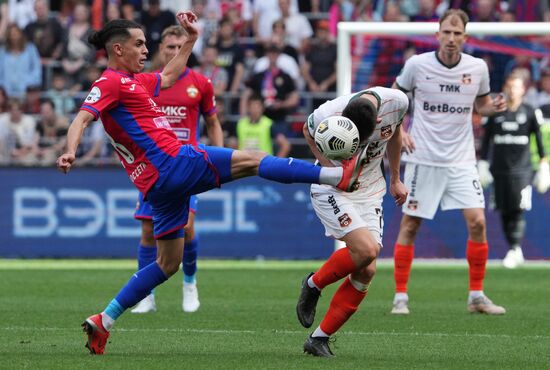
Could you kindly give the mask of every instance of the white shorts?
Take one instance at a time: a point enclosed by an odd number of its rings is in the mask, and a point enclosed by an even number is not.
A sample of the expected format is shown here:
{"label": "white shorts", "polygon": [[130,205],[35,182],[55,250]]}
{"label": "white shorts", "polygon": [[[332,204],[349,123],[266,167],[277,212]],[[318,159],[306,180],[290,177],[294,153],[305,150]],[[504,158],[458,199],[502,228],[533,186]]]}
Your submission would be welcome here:
{"label": "white shorts", "polygon": [[402,208],[404,214],[427,219],[433,219],[439,204],[442,211],[456,209],[485,208],[485,201],[476,166],[466,167],[438,167],[411,163],[407,163],[405,168],[404,183],[410,191],[407,199]]}
{"label": "white shorts", "polygon": [[360,201],[350,199],[341,193],[318,186],[313,185],[311,191],[311,198],[313,207],[318,217],[325,228],[325,236],[340,239],[352,231],[365,226],[370,231],[377,242],[382,246],[383,224],[383,218],[382,197],[365,197],[365,199]]}

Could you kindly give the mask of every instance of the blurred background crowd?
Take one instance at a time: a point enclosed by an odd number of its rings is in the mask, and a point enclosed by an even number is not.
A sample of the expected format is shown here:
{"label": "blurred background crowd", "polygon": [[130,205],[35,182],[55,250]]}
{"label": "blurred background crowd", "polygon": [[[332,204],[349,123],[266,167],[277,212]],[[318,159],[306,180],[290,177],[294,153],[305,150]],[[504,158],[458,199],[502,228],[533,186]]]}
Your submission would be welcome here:
{"label": "blurred background crowd", "polygon": [[[149,54],[149,71],[158,65],[155,57],[162,30],[176,23],[175,12],[191,8],[199,18],[200,36],[188,65],[211,79],[217,96],[218,114],[223,125],[227,146],[236,147],[247,145],[238,139],[240,121],[264,116],[273,122],[274,154],[306,158],[310,155],[301,133],[304,120],[321,103],[336,96],[337,23],[341,21],[410,22],[436,21],[448,7],[463,8],[474,22],[550,22],[550,3],[546,0],[290,0],[0,0],[0,165],[51,166],[64,146],[64,138],[68,125],[94,81],[99,78],[106,64],[106,54],[96,51],[87,41],[88,35],[109,20],[123,18],[136,21],[144,26]],[[500,91],[505,76],[515,69],[520,69],[528,87],[526,102],[541,109],[550,118],[550,37],[534,36],[522,38],[487,37],[468,44],[466,51],[487,61],[490,68],[492,91]],[[408,56],[435,48],[435,38],[410,35],[406,37],[377,37],[357,36],[352,39],[353,89],[357,90],[376,85],[390,87]],[[94,123],[87,131],[79,150],[79,165],[110,165],[118,162],[108,145],[100,123]]]}

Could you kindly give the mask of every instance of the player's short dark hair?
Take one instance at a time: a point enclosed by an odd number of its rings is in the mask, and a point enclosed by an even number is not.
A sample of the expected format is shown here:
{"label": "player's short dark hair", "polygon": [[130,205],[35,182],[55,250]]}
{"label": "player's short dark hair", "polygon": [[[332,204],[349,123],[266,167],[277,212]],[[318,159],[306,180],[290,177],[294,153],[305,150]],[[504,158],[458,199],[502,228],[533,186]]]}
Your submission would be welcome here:
{"label": "player's short dark hair", "polygon": [[114,41],[121,42],[128,40],[131,36],[129,29],[142,29],[142,26],[133,21],[124,19],[111,20],[100,30],[91,34],[88,38],[88,42],[93,45],[98,50],[103,49],[107,49],[107,44]]}
{"label": "player's short dark hair", "polygon": [[465,12],[461,9],[448,9],[448,10],[444,12],[441,16],[439,20],[440,27],[442,23],[448,18],[455,16],[459,18],[462,22],[464,27],[464,29],[469,21],[469,17],[466,12]]}
{"label": "player's short dark hair", "polygon": [[377,120],[377,109],[371,101],[363,98],[355,98],[348,103],[342,112],[342,116],[350,119],[356,126],[359,132],[360,141],[363,142],[369,138],[373,134]]}

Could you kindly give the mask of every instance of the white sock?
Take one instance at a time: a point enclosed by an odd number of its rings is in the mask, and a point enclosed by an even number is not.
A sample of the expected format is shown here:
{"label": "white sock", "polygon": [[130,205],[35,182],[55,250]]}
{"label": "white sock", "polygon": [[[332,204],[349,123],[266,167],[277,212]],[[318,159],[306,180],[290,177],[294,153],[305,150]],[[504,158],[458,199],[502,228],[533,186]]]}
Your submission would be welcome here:
{"label": "white sock", "polygon": [[403,300],[407,301],[409,300],[408,295],[407,293],[399,292],[401,293],[396,293],[394,298],[394,302],[396,301]]}
{"label": "white sock", "polygon": [[335,186],[342,180],[343,172],[343,167],[321,167],[319,178],[319,183],[328,185]]}
{"label": "white sock", "polygon": [[310,335],[313,337],[329,337],[331,336],[327,334],[321,330],[320,326]]}
{"label": "white sock", "polygon": [[115,322],[111,317],[104,312],[101,313],[102,323],[103,327],[108,331],[110,331]]}
{"label": "white sock", "polygon": [[484,295],[483,291],[469,291],[469,298],[467,299],[471,300],[475,299],[479,297],[484,296]]}
{"label": "white sock", "polygon": [[315,284],[312,278],[313,274],[307,281],[308,286],[311,288],[315,288],[320,291],[319,287]]}

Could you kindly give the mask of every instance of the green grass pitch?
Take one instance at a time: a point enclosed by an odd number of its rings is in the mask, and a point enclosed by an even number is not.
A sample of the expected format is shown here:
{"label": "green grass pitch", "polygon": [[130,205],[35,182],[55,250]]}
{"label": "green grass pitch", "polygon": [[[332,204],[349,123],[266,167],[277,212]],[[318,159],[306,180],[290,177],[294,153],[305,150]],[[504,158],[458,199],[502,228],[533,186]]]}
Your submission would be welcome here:
{"label": "green grass pitch", "polygon": [[[531,266],[511,271],[492,265],[488,267],[485,290],[492,300],[507,307],[507,315],[497,317],[469,314],[466,310],[467,272],[465,263],[442,266],[415,264],[409,288],[411,316],[397,317],[389,314],[393,292],[393,269],[388,262],[379,264],[378,273],[361,308],[336,336],[333,359],[313,358],[302,353],[302,345],[310,331],[301,327],[295,316],[295,305],[302,276],[319,266],[320,262],[200,261],[198,277],[201,307],[194,315],[181,312],[181,272],[157,290],[158,313],[141,315],[125,313],[114,327],[105,356],[91,356],[84,347],[85,337],[79,326],[84,318],[103,309],[134,271],[135,261],[22,261],[0,260],[0,368],[65,369],[276,369],[359,368],[432,369],[528,369],[550,368],[550,269],[547,265]],[[323,291],[315,324],[322,318],[336,285]]]}

